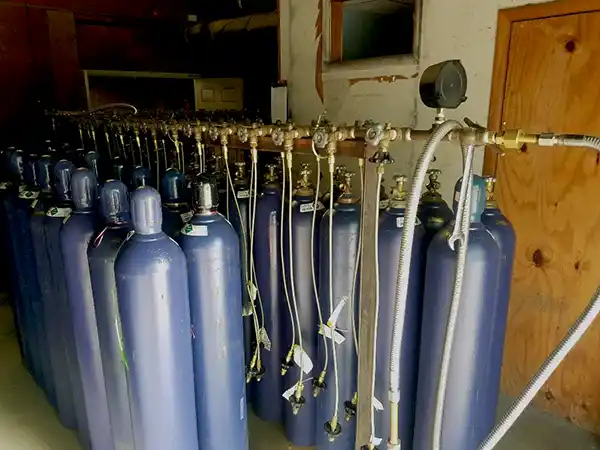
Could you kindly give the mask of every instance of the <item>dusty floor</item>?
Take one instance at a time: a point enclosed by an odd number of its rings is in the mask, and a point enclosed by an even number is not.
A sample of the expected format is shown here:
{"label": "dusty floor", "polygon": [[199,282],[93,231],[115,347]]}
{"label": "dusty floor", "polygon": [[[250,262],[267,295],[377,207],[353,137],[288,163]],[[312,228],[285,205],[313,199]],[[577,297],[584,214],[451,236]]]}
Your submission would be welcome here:
{"label": "dusty floor", "polygon": [[[5,308],[0,308],[0,450],[80,450],[74,434],[61,426],[53,410],[46,401],[42,391],[37,387],[21,365],[16,339],[14,335],[10,315]],[[520,420],[517,425],[501,443],[497,448],[502,450],[600,450],[600,438],[585,432],[568,423],[535,410],[530,410]],[[291,449],[280,430],[272,425],[263,422],[250,415],[251,450],[278,450]]]}

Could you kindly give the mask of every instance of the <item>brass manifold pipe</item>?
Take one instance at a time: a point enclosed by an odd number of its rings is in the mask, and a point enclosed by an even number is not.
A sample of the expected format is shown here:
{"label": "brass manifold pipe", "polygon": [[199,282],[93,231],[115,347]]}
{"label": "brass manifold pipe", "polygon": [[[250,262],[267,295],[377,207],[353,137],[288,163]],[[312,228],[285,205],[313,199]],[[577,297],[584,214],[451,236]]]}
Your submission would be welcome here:
{"label": "brass manifold pipe", "polygon": [[[437,125],[427,130],[415,129],[408,127],[393,127],[389,124],[382,125],[371,122],[349,126],[340,126],[329,124],[323,127],[316,126],[296,126],[292,124],[279,124],[265,125],[260,123],[244,124],[225,123],[219,124],[194,120],[163,121],[131,117],[117,120],[108,118],[104,123],[106,129],[114,129],[118,134],[124,130],[147,130],[151,135],[157,131],[192,130],[196,138],[207,132],[211,140],[222,142],[224,137],[237,135],[240,141],[257,145],[260,138],[271,137],[276,147],[293,145],[293,141],[300,139],[313,138],[317,147],[325,149],[327,153],[335,153],[338,141],[363,141],[369,144],[389,146],[390,142],[404,142],[425,141],[430,137]],[[519,150],[525,145],[557,146],[561,144],[561,136],[549,133],[532,134],[520,129],[493,131],[477,126],[468,126],[462,129],[451,132],[443,140],[451,142],[462,142],[467,145],[481,146],[486,145],[496,145],[505,150]],[[72,116],[69,120],[76,120],[79,127],[102,124],[103,120],[97,117],[92,120]],[[468,125],[473,124],[468,120]]]}

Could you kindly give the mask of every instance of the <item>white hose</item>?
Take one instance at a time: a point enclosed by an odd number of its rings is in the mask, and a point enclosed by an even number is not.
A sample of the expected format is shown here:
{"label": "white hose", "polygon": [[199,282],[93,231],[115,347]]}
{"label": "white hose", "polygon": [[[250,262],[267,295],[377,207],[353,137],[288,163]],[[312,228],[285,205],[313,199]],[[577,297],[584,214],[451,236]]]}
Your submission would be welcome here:
{"label": "white hose", "polygon": [[[289,185],[288,200],[289,205],[288,212],[288,241],[289,258],[290,280],[290,288],[297,328],[298,338],[298,342],[301,354],[299,359],[301,363],[303,362],[303,357],[304,353],[302,335],[302,329],[298,311],[297,299],[296,299],[294,275],[293,252],[293,228],[292,219],[293,215],[292,200],[293,202],[292,193],[293,189],[292,176],[292,156],[291,152],[288,152],[288,168]],[[297,398],[299,398],[302,391],[303,375],[303,369],[302,364],[300,366],[298,386],[296,393]]]}
{"label": "white hose", "polygon": [[[390,357],[390,371],[389,390],[390,414],[396,419],[400,397],[400,389],[399,385],[400,377],[400,362],[409,278],[417,210],[423,183],[425,179],[427,169],[434,155],[437,146],[448,133],[456,129],[462,128],[461,124],[456,121],[449,120],[438,126],[427,141],[419,159],[414,173],[412,187],[407,204],[398,269],[398,275],[396,289],[394,316]],[[390,420],[390,443],[392,447],[399,447],[397,420]]]}
{"label": "white hose", "polygon": [[[286,177],[286,170],[285,155],[282,151],[281,158],[283,166],[282,175],[281,211],[280,228],[280,249],[284,294],[288,308],[290,317],[290,322],[292,329],[292,337],[290,349],[288,353],[293,350],[296,341],[295,332],[295,322],[288,290],[286,276],[286,268],[284,252],[284,233],[283,220],[285,212]],[[291,209],[291,204],[289,206]]]}
{"label": "white hose", "polygon": [[[328,244],[329,258],[328,272],[329,288],[330,317],[332,316],[334,310],[333,291],[333,225],[334,203],[333,195],[334,181],[334,172],[335,158],[332,153],[329,157],[330,188],[329,209]],[[336,352],[335,331],[335,326],[333,326],[331,339],[334,368],[335,398],[334,411],[332,419],[332,423],[337,426],[339,413],[339,382],[337,358]]]}
{"label": "white hose", "polygon": [[[312,282],[319,322],[319,326],[320,328],[324,326],[316,277],[314,246],[314,242],[316,221],[317,209],[320,187],[321,166],[320,161],[322,157],[318,155],[315,148],[314,141],[311,140],[312,150],[316,160],[317,170],[317,180],[315,190],[314,207],[312,216],[311,227],[310,249]],[[327,339],[324,333],[322,333],[323,345],[324,343],[325,361],[322,373],[326,373],[328,366],[329,359],[328,350]]]}
{"label": "white hose", "polygon": [[[373,348],[373,355],[377,354],[378,323],[379,317],[380,289],[379,270],[379,207],[376,208],[374,240],[375,278],[375,308],[374,325]],[[371,409],[375,402],[376,368],[376,358],[373,359],[371,394]],[[375,418],[376,414],[372,410],[371,417],[371,433],[369,437],[369,444],[372,446],[376,445],[374,441],[376,436]],[[378,170],[376,197],[378,203],[381,190],[381,186],[383,175],[383,167],[381,164]]]}
{"label": "white hose", "polygon": [[[356,327],[355,314],[355,293],[358,280],[358,275],[363,243],[362,226],[360,229],[358,241],[358,246],[354,269],[353,281],[352,285],[349,305],[352,319],[352,327],[353,341],[356,355],[359,355],[358,335]],[[360,188],[361,192],[361,198],[363,198],[364,180],[364,161],[361,157],[359,160]]]}
{"label": "white hose", "polygon": [[467,146],[466,156],[458,206],[456,213],[456,220],[453,232],[449,242],[451,246],[455,242],[459,243],[450,309],[447,321],[438,386],[436,394],[436,406],[435,410],[432,446],[433,450],[439,450],[441,446],[441,440],[445,398],[456,325],[458,318],[467,253],[470,226],[471,204],[473,176],[472,170],[474,146]]}

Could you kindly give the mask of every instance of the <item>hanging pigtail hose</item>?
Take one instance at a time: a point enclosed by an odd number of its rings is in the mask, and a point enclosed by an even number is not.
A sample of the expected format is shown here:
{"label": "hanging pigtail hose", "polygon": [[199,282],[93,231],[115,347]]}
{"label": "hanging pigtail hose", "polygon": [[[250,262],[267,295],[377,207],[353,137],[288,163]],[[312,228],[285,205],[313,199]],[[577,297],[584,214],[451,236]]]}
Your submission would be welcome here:
{"label": "hanging pigtail hose", "polygon": [[408,291],[409,276],[418,204],[427,169],[439,144],[447,134],[463,127],[458,121],[449,120],[439,125],[432,134],[426,143],[423,151],[417,163],[412,182],[412,187],[407,204],[403,236],[399,261],[391,347],[390,360],[389,400],[390,406],[390,425],[389,448],[395,450],[400,450],[398,431],[398,407],[401,393],[399,384],[400,376],[400,360]]}
{"label": "hanging pigtail hose", "polygon": [[[289,292],[287,284],[285,259],[284,252],[284,233],[283,220],[285,213],[286,178],[286,170],[285,153],[281,152],[282,172],[282,184],[281,207],[280,245],[281,253],[282,275],[284,294],[288,308],[290,317],[290,322],[292,329],[292,337],[290,347],[282,363],[281,374],[283,376],[288,372],[292,365],[293,354],[296,340],[295,331],[296,331],[294,315],[292,309]],[[289,207],[291,210],[291,203]]]}
{"label": "hanging pigtail hose", "polygon": [[[358,249],[354,269],[354,276],[351,290],[350,303],[351,315],[353,319],[352,322],[352,329],[353,341],[356,354],[358,356],[359,352],[358,339],[358,333],[356,327],[356,321],[354,320],[355,312],[355,294],[358,281],[358,277],[362,247],[363,238],[362,233],[362,226],[359,236]],[[360,182],[361,198],[363,198],[364,184],[364,159],[359,157],[359,166]]]}
{"label": "hanging pigtail hose", "polygon": [[[314,239],[319,198],[321,171],[321,165],[320,160],[326,158],[320,156],[317,152],[313,140],[311,140],[311,147],[316,160],[317,170],[317,178],[315,190],[314,207],[312,216],[311,229],[310,250],[312,283],[318,316],[320,330],[324,325],[322,312],[319,297],[316,276],[314,248]],[[323,341],[324,355],[324,365],[322,370],[318,377],[313,380],[313,394],[315,398],[326,388],[325,380],[329,362],[329,355],[326,334],[321,333]]]}

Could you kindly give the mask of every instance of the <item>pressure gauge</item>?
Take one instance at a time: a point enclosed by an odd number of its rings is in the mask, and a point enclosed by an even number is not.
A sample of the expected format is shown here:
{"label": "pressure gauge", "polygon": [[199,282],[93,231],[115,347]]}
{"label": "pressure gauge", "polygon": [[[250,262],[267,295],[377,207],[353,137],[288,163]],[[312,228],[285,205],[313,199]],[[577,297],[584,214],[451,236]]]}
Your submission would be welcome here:
{"label": "pressure gauge", "polygon": [[428,107],[436,109],[455,109],[461,104],[466,101],[467,79],[466,71],[460,60],[449,60],[431,66],[424,71],[421,77],[419,89],[422,102]]}

